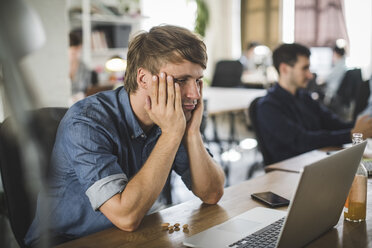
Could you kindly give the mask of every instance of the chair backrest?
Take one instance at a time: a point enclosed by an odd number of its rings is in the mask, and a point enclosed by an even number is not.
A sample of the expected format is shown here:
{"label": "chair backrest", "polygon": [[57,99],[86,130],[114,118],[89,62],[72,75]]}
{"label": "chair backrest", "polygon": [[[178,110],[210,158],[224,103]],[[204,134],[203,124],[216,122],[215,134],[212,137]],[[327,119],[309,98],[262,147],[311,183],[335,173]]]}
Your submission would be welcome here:
{"label": "chair backrest", "polygon": [[354,109],[353,107],[356,102],[360,88],[363,83],[361,69],[357,68],[355,69],[351,69],[346,72],[336,93],[336,94],[332,99],[330,104],[328,107],[342,118],[348,120],[348,118],[353,117]]}
{"label": "chair backrest", "polygon": [[369,80],[365,81],[363,81],[363,82],[360,86],[357,94],[355,106],[353,116],[354,121],[360,113],[367,107],[369,98],[370,96],[370,87]]}
{"label": "chair backrest", "polygon": [[217,62],[211,85],[213,87],[236,87],[240,85],[241,85],[241,78],[243,70],[243,67],[240,61],[236,60],[222,60]]}
{"label": "chair backrest", "polygon": [[344,77],[343,78],[339,88],[337,91],[337,95],[341,98],[341,103],[346,104],[348,104],[356,98],[360,85],[363,81],[362,78],[361,69],[357,68],[355,69],[351,69],[347,71],[346,72]]}
{"label": "chair backrest", "polygon": [[271,157],[268,152],[266,148],[262,138],[260,134],[259,126],[257,122],[257,108],[256,110],[257,102],[263,97],[257,97],[251,102],[248,109],[248,113],[252,128],[256,136],[258,147],[262,154],[265,166],[266,165],[268,165],[272,163],[272,161]]}
{"label": "chair backrest", "polygon": [[[36,207],[37,193],[33,193],[28,190],[25,181],[25,174],[23,168],[28,164],[23,164],[20,147],[17,138],[17,132],[13,117],[8,117],[2,124],[0,128],[0,164],[1,174],[7,207],[8,215],[12,230],[20,247],[25,247],[24,238],[33,219]],[[45,151],[46,161],[50,161],[51,152],[55,141],[56,132],[60,121],[66,113],[67,108],[44,108],[27,112],[28,115],[35,120],[43,121],[42,125],[43,129],[40,142]],[[43,173],[47,174],[47,168],[43,168]]]}

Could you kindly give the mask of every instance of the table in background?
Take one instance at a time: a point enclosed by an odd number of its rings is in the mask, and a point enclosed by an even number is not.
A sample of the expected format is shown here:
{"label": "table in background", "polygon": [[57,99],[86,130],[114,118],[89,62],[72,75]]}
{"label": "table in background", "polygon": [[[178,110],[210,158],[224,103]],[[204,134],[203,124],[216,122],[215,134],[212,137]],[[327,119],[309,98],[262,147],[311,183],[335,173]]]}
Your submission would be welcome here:
{"label": "table in background", "polygon": [[[184,238],[200,232],[225,221],[252,208],[263,205],[251,199],[250,194],[255,192],[272,191],[289,199],[291,199],[300,176],[298,173],[294,173],[279,171],[275,171],[266,174],[230,187],[225,190],[225,194],[217,205],[210,205],[202,204],[200,200],[196,199],[168,208],[156,213],[146,216],[143,220],[138,230],[134,232],[127,232],[114,228],[108,229],[58,246],[58,248],[91,247],[145,247],[149,248],[156,247],[183,247],[182,242]],[[369,189],[367,211],[367,221],[363,223],[351,223],[343,221],[343,215],[341,215],[340,220],[335,227],[305,247],[338,247],[349,248],[367,247],[372,244],[372,182],[370,179],[368,183]],[[167,231],[162,231],[161,226],[163,222],[168,222],[172,225],[176,223],[185,224],[189,224],[189,233],[181,231],[170,233]],[[278,209],[286,210],[286,206]]]}
{"label": "table in background", "polygon": [[256,98],[262,96],[266,95],[266,90],[262,89],[233,88],[223,87],[205,87],[203,93],[204,99],[207,99],[207,107],[208,115],[216,115],[225,113],[245,111],[247,110],[250,103]]}
{"label": "table in background", "polygon": [[229,116],[230,128],[228,141],[229,143],[236,142],[235,137],[235,118],[237,114],[247,111],[250,104],[255,98],[266,95],[266,90],[260,89],[233,88],[220,87],[208,87],[204,89],[203,96],[207,103],[206,109],[208,116],[212,119],[213,131],[213,137],[212,141],[222,144],[219,137],[217,125],[216,116],[224,114],[228,114]]}
{"label": "table in background", "polygon": [[[239,144],[240,140],[236,136],[236,121],[237,117],[242,116],[244,117],[244,122],[249,121],[246,114],[250,104],[255,98],[263,96],[266,94],[266,90],[260,89],[234,88],[218,87],[208,87],[204,89],[203,96],[207,103],[206,105],[206,109],[208,116],[211,120],[213,136],[207,138],[203,131],[204,141],[207,143],[211,143],[217,144],[220,156],[231,149],[235,150],[235,146]],[[221,126],[218,125],[217,118],[219,116],[228,116],[228,132],[227,139],[221,139]],[[227,178],[229,178],[229,174],[230,160],[221,160],[221,164],[224,169]],[[228,179],[225,184],[229,185]],[[244,124],[248,126],[248,123]]]}

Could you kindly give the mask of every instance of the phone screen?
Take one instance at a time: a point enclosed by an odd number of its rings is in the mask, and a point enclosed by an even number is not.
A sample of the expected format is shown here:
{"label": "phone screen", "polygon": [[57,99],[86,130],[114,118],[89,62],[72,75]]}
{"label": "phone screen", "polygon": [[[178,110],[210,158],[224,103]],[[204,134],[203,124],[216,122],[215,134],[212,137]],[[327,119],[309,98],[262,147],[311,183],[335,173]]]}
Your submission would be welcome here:
{"label": "phone screen", "polygon": [[289,205],[289,200],[276,194],[272,192],[262,192],[260,193],[255,193],[251,195],[252,198],[260,201],[270,206],[271,207],[278,207],[285,206]]}

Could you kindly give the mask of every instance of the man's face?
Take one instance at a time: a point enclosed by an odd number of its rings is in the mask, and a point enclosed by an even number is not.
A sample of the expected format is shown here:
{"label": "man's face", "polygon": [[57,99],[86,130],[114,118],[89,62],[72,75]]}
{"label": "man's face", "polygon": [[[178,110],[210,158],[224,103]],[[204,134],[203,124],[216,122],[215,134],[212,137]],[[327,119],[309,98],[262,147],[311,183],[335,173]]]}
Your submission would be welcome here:
{"label": "man's face", "polygon": [[182,102],[182,106],[187,122],[192,118],[192,113],[201,97],[200,92],[200,88],[202,83],[203,72],[203,68],[199,65],[185,60],[181,63],[175,64],[169,63],[160,68],[159,73],[164,72],[174,78],[174,82],[178,83],[180,86]]}
{"label": "man's face", "polygon": [[310,65],[309,59],[305,56],[298,56],[298,59],[294,66],[290,67],[289,65],[289,73],[288,78],[289,82],[288,83],[293,86],[297,89],[302,88],[306,88],[309,81],[313,78],[313,74],[309,71]]}

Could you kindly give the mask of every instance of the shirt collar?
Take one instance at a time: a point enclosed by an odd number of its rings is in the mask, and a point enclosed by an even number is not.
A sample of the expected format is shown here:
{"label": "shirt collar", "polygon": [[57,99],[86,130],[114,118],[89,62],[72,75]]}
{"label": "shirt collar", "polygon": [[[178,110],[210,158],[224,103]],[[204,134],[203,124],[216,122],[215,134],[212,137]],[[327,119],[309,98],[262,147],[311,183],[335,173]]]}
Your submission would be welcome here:
{"label": "shirt collar", "polygon": [[280,86],[279,83],[277,83],[271,88],[273,88],[272,90],[277,92],[280,96],[286,99],[295,99],[299,97],[304,91],[304,89],[297,89],[297,90],[294,96],[289,92]]}

